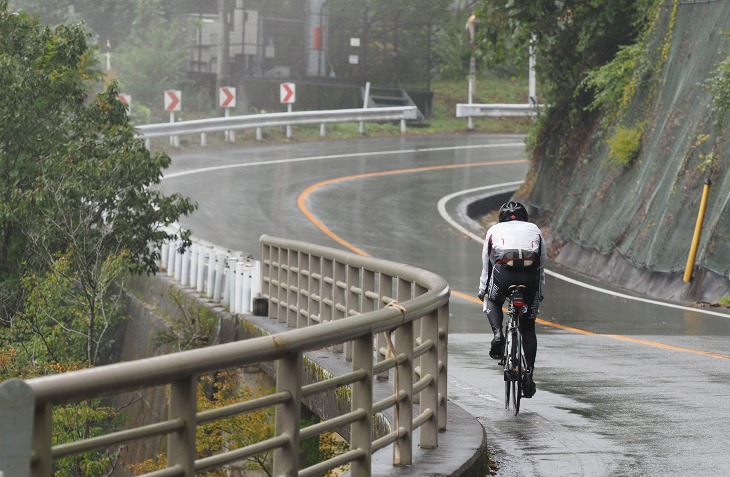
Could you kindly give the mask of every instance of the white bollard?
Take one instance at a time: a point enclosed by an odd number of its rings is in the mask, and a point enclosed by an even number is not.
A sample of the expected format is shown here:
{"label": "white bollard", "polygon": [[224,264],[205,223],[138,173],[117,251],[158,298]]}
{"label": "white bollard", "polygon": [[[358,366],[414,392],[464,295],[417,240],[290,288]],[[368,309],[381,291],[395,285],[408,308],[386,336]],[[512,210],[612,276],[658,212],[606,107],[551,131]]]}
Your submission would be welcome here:
{"label": "white bollard", "polygon": [[175,264],[174,277],[176,281],[180,282],[182,277],[182,270],[183,254],[179,250],[182,241],[178,240],[175,245]]}
{"label": "white bollard", "polygon": [[242,289],[241,308],[242,306],[241,313],[248,312],[252,312],[252,280],[254,265],[251,263],[246,263],[243,267]]}
{"label": "white bollard", "polygon": [[212,248],[208,253],[208,267],[207,280],[206,297],[213,298],[214,294],[215,274],[217,261],[215,252]]}
{"label": "white bollard", "polygon": [[255,261],[253,264],[251,283],[251,293],[249,306],[251,311],[253,311],[253,299],[260,296],[262,292],[261,279],[261,265],[260,261]]}
{"label": "white bollard", "polygon": [[235,267],[234,303],[235,307],[232,307],[235,313],[243,313],[243,288],[244,262],[236,262]]}
{"label": "white bollard", "polygon": [[163,242],[160,248],[160,267],[165,270],[167,270],[168,262],[168,252],[169,246],[167,242]]}
{"label": "white bollard", "polygon": [[197,274],[196,287],[196,291],[201,294],[204,290],[205,270],[205,265],[206,261],[209,251],[207,248],[200,246],[198,256]]}
{"label": "white bollard", "polygon": [[223,295],[223,304],[228,307],[228,311],[234,312],[235,296],[235,274],[237,259],[235,258],[228,257],[226,264],[226,277]]}
{"label": "white bollard", "polygon": [[190,249],[190,256],[189,279],[189,284],[191,288],[197,288],[197,278],[198,256],[200,247],[196,244],[193,244]]}
{"label": "white bollard", "polygon": [[174,275],[176,250],[176,245],[175,241],[170,241],[168,248],[168,258],[167,262],[168,264],[167,271],[167,275],[171,277]]}
{"label": "white bollard", "polygon": [[214,302],[219,303],[221,300],[223,289],[223,282],[225,269],[226,255],[225,253],[219,253],[216,255],[215,274],[215,283],[213,293],[213,298]]}
{"label": "white bollard", "polygon": [[186,286],[189,284],[190,270],[191,253],[189,247],[181,256],[181,265],[180,281],[182,286]]}

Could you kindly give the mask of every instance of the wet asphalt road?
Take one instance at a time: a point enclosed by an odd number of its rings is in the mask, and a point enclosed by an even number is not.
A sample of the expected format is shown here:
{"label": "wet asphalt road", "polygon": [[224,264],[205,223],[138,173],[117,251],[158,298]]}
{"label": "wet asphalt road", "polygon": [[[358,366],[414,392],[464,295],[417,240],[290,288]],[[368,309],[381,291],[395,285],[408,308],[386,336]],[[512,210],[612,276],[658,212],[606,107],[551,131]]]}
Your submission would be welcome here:
{"label": "wet asphalt road", "polygon": [[[474,296],[478,284],[481,244],[471,237],[484,233],[464,216],[464,204],[484,191],[475,189],[522,180],[527,170],[522,139],[516,136],[452,136],[283,145],[171,154],[174,162],[162,184],[167,191],[184,193],[199,203],[199,211],[180,222],[199,237],[258,257],[258,238],[264,233],[341,248],[354,247],[370,255],[425,268],[446,277],[453,290],[449,336],[449,398],[477,417],[484,424],[501,476],[657,476],[661,475],[706,476],[730,475],[730,312],[713,310],[713,314],[655,305],[595,291],[549,276],[538,328],[538,353],[535,376],[539,393],[532,399],[524,401],[518,418],[503,408],[503,379],[496,363],[488,358],[489,327]],[[566,271],[552,268],[556,272],[577,278]]]}

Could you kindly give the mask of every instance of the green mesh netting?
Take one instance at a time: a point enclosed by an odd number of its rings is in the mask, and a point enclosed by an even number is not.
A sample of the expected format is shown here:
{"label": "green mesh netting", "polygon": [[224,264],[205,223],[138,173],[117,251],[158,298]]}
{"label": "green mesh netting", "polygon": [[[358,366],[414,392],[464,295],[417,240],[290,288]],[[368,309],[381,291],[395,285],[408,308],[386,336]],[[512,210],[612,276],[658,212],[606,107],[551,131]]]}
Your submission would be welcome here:
{"label": "green mesh netting", "polygon": [[[717,168],[711,176],[712,184],[695,265],[728,277],[730,266],[730,178],[729,114],[725,117],[723,133],[715,135],[710,111],[711,95],[704,85],[717,65],[730,57],[730,1],[699,3],[679,2],[674,29],[670,32],[672,1],[663,8],[658,25],[652,35],[650,48],[661,61],[662,46],[669,38],[671,47],[659,77],[640,86],[632,104],[622,122],[630,125],[646,121],[640,156],[627,168],[611,167],[606,160],[607,147],[605,141],[597,140],[588,154],[577,163],[558,167],[543,160],[538,175],[529,200],[541,209],[551,212],[550,226],[556,235],[603,253],[618,251],[631,262],[654,271],[669,272],[683,271],[686,264],[707,172],[699,170],[704,157],[714,145]],[[699,148],[695,145],[699,135],[711,135]]]}

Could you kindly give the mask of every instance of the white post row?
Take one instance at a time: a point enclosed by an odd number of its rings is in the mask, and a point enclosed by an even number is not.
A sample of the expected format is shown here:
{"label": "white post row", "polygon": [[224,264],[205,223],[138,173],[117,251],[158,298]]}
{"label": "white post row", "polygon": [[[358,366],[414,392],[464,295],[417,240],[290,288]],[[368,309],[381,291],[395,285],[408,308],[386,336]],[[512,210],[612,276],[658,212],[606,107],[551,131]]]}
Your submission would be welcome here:
{"label": "white post row", "polygon": [[225,306],[231,313],[245,313],[253,311],[253,298],[259,296],[261,292],[260,276],[261,270],[260,263],[243,257],[242,253],[233,253],[211,245],[205,245],[195,242],[183,253],[178,252],[182,243],[179,239],[165,243],[161,246],[159,263],[160,269],[183,286],[190,288]]}

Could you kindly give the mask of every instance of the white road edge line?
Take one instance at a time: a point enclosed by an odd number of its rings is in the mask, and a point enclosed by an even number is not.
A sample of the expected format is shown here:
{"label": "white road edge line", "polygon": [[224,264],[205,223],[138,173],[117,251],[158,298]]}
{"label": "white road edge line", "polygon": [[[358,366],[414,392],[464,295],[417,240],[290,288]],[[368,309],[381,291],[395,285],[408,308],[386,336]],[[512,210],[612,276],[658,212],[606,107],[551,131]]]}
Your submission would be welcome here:
{"label": "white road edge line", "polygon": [[[644,298],[627,295],[591,285],[571,278],[553,271],[546,269],[546,274],[553,277],[578,286],[597,292],[621,298],[665,307],[723,317],[724,318],[730,318],[730,315],[718,312],[672,304]],[[524,181],[518,181],[487,186],[459,191],[448,195],[439,200],[437,207],[440,215],[453,227],[477,242],[481,244],[485,239],[480,237],[468,230],[452,218],[446,210],[446,203],[456,197],[479,191],[512,186],[521,184]]]}
{"label": "white road edge line", "polygon": [[476,145],[422,148],[384,151],[376,152],[364,152],[330,155],[314,156],[297,158],[279,159],[232,164],[187,170],[164,175],[163,180],[189,175],[236,168],[249,167],[267,165],[335,159],[341,159],[385,155],[391,155],[406,154],[420,152],[434,152],[450,150],[484,149],[488,148],[519,147],[524,147],[525,143],[505,143]]}

